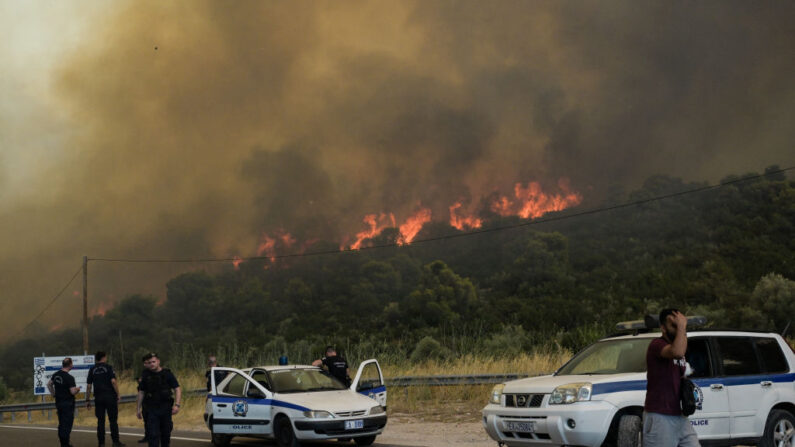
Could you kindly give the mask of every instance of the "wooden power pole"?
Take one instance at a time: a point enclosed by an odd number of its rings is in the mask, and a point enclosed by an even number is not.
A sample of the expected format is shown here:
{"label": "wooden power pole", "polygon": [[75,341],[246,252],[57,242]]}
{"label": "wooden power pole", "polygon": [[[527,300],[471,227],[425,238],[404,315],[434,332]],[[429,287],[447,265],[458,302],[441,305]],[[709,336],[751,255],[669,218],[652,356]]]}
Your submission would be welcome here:
{"label": "wooden power pole", "polygon": [[88,257],[84,255],[83,260],[83,317],[82,321],[83,337],[83,345],[84,355],[88,354],[89,347],[88,342],[88,320],[87,295],[88,297],[87,288],[87,284],[88,278],[87,273]]}

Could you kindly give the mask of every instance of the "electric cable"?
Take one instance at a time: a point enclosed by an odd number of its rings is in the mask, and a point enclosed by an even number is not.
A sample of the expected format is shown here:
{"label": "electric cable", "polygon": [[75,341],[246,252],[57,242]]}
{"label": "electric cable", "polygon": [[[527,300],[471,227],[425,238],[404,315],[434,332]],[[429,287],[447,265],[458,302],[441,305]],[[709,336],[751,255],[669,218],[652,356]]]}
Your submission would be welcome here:
{"label": "electric cable", "polygon": [[83,269],[82,264],[71,278],[46,306],[26,325],[19,331],[14,335],[10,338],[14,339],[25,332],[28,328],[42,316],[62,295],[80,273]]}

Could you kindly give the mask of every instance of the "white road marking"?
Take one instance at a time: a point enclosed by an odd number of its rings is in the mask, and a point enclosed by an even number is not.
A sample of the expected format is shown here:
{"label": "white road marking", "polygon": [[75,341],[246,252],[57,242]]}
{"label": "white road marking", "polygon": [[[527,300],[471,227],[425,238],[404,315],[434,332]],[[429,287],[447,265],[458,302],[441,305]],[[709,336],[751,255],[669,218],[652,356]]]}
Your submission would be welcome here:
{"label": "white road marking", "polygon": [[[48,427],[28,426],[6,425],[0,425],[0,428],[24,429],[35,430],[42,430],[57,431],[57,427]],[[185,437],[171,436],[172,441],[173,440],[196,441],[201,442],[209,442],[209,439],[189,438]],[[92,433],[96,433],[96,430],[80,429],[73,429],[72,432]],[[119,435],[132,436],[142,436],[142,433],[134,433],[120,432]]]}

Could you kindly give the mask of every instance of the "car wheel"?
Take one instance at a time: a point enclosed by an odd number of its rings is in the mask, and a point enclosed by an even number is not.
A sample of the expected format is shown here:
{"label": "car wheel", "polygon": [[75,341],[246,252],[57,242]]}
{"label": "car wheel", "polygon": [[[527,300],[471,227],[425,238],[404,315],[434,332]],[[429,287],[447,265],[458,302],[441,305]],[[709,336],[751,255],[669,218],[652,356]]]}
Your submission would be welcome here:
{"label": "car wheel", "polygon": [[369,446],[373,444],[376,438],[376,435],[372,435],[370,436],[358,437],[354,438],[355,443],[359,446]]}
{"label": "car wheel", "polygon": [[291,423],[287,416],[279,416],[275,422],[274,433],[278,447],[300,447],[300,443],[295,436]]}
{"label": "car wheel", "polygon": [[792,413],[782,410],[774,410],[770,412],[767,420],[763,436],[759,444],[760,447],[792,447],[795,440],[795,417]]}
{"label": "car wheel", "polygon": [[641,443],[641,432],[642,426],[640,416],[628,414],[625,414],[619,419],[618,430],[616,438],[616,447],[640,447]]}
{"label": "car wheel", "polygon": [[227,447],[231,444],[232,437],[231,435],[223,434],[218,434],[211,431],[211,438],[212,444],[216,447]]}

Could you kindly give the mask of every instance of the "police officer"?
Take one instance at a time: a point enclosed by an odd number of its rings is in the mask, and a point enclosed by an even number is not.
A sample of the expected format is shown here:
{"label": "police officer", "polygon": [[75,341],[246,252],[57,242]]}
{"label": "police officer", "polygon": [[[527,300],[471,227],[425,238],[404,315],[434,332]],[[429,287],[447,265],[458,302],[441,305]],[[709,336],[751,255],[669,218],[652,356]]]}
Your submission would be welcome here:
{"label": "police officer", "polygon": [[62,369],[53,374],[47,385],[50,392],[55,398],[58,421],[58,435],[61,447],[71,447],[70,440],[70,434],[73,425],[75,408],[75,395],[80,392],[81,387],[77,386],[73,376],[68,373],[72,370],[73,364],[72,359],[68,357],[62,361]]}
{"label": "police officer", "polygon": [[93,388],[95,396],[95,414],[97,418],[97,435],[100,447],[105,445],[105,420],[106,412],[109,422],[113,447],[121,447],[125,445],[120,442],[117,420],[118,416],[118,404],[120,400],[120,395],[116,376],[111,365],[107,364],[107,356],[105,352],[99,350],[95,355],[95,365],[90,368],[88,373],[86,393],[87,409],[91,406],[90,396]]}
{"label": "police officer", "polygon": [[[208,356],[208,368],[205,375],[207,380],[206,384],[207,392],[211,391],[211,380],[210,375],[213,367],[219,367],[217,360],[215,356]],[[227,376],[227,371],[215,371],[215,382],[217,386],[220,382]]]}
{"label": "police officer", "polygon": [[147,416],[149,447],[168,447],[170,443],[170,437],[172,426],[172,416],[179,412],[181,404],[181,388],[176,378],[170,370],[161,367],[159,358],[156,353],[149,353],[143,357],[145,368],[140,381],[137,403],[137,418],[142,419],[142,407],[146,408]]}
{"label": "police officer", "polygon": [[332,346],[326,346],[326,356],[320,359],[316,360],[311,364],[314,366],[322,366],[326,368],[331,375],[347,386],[350,386],[351,382],[349,368],[346,360],[342,357],[337,355],[336,349]]}

